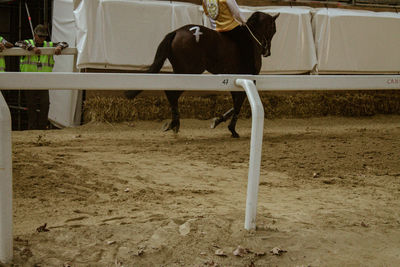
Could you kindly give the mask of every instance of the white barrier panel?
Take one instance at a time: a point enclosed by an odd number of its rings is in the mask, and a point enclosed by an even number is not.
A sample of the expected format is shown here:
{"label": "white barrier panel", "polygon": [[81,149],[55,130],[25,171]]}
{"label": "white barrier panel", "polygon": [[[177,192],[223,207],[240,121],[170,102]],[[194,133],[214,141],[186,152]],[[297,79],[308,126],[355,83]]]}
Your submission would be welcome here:
{"label": "white barrier panel", "polygon": [[[78,68],[121,69],[140,69],[151,64],[158,46],[166,34],[186,24],[202,24],[202,16],[198,5],[183,2],[157,1],[153,1],[121,0],[117,1],[109,0],[92,0],[90,1],[80,1],[74,10],[75,22],[78,28],[77,35],[77,45],[79,52],[77,64]],[[172,70],[169,62],[165,64],[164,69]]]}
{"label": "white barrier panel", "polygon": [[[187,24],[193,24],[210,26],[209,19],[203,16],[204,12],[202,6],[183,2],[123,0],[116,1],[110,0],[94,0],[90,1],[81,1],[74,10],[74,18],[78,29],[77,34],[77,46],[79,50],[78,63],[78,68],[119,69],[133,69],[140,70],[146,68],[151,64],[159,44],[167,33]],[[303,73],[312,71],[317,62],[311,23],[311,8],[303,7],[275,7],[267,6],[251,7],[241,6],[242,14],[247,18],[256,10],[272,14],[281,13],[276,23],[277,31],[272,41],[272,57],[263,58],[261,73]],[[162,70],[171,70],[171,66],[167,60]],[[148,14],[153,14],[150,20]]]}
{"label": "white barrier panel", "polygon": [[351,10],[331,8],[327,9],[317,9],[313,19],[313,26],[315,34],[315,44],[317,52],[318,64],[318,73],[396,73],[400,73],[400,14],[393,12],[377,12],[361,10]]}
{"label": "white barrier panel", "polygon": [[12,176],[11,131],[11,118],[9,109],[0,91],[0,262],[6,263],[12,259],[13,251],[12,224]]}

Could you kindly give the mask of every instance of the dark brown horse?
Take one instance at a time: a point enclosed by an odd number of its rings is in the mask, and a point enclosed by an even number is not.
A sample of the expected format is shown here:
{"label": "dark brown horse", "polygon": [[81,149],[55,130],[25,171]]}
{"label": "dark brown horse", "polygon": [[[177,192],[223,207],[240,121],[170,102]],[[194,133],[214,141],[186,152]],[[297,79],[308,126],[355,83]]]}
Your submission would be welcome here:
{"label": "dark brown horse", "polygon": [[[213,74],[246,74],[255,75],[259,74],[261,67],[261,56],[268,57],[271,53],[271,41],[276,31],[275,21],[279,14],[273,16],[260,12],[254,12],[248,20],[245,26],[237,27],[235,35],[231,33],[221,33],[199,25],[187,25],[167,34],[159,45],[154,60],[147,73],[158,73],[163,66],[166,59],[170,61],[174,73],[179,74],[200,74],[207,71]],[[220,123],[232,117],[228,128],[231,132],[233,137],[239,137],[239,135],[235,130],[235,128],[239,113],[246,96],[245,91],[231,92],[233,103],[233,108],[219,117],[213,119],[212,129]],[[180,126],[178,104],[178,100],[183,91],[164,91],[171,107],[172,119],[164,128],[164,130],[172,130],[178,133]],[[127,91],[125,95],[129,98],[134,98],[141,91]]]}

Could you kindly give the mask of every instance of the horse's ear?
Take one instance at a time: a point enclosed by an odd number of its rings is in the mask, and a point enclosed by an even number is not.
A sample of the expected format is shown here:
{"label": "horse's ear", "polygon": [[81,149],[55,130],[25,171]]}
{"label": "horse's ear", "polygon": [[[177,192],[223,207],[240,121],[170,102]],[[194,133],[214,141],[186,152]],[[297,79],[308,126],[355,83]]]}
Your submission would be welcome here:
{"label": "horse's ear", "polygon": [[272,17],[273,19],[274,20],[275,20],[279,17],[280,13],[278,13]]}

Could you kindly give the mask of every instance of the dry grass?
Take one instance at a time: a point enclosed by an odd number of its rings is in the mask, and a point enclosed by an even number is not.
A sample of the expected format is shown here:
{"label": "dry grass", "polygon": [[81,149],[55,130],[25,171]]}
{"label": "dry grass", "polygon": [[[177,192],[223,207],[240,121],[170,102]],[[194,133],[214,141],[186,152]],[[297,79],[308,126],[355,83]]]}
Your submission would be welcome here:
{"label": "dry grass", "polygon": [[[260,95],[264,104],[265,114],[265,118],[293,118],[318,117],[330,115],[337,116],[371,116],[377,114],[400,114],[400,94],[395,91],[342,91],[338,92],[299,92],[283,93],[265,92]],[[137,97],[133,100],[129,100],[122,97],[100,97],[98,96],[85,101],[84,106],[85,121],[117,122],[137,120],[161,120],[170,118],[170,111],[168,102],[164,96],[151,96]],[[184,96],[180,98],[179,105],[181,116],[183,118],[209,119],[216,116],[220,115],[232,107],[232,101],[230,96],[226,95],[214,95],[212,96]],[[251,111],[247,99],[242,108],[240,117],[245,118],[251,117]]]}

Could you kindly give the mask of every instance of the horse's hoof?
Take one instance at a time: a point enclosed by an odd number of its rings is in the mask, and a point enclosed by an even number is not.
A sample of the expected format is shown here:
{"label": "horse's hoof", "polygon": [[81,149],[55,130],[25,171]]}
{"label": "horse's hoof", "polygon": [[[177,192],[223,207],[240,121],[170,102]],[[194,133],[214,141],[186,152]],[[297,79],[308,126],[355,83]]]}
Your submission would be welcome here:
{"label": "horse's hoof", "polygon": [[173,132],[176,134],[179,132],[179,126],[178,125],[174,125],[176,126],[172,127]]}
{"label": "horse's hoof", "polygon": [[179,123],[166,122],[166,124],[165,122],[162,128],[163,131],[173,130],[174,133],[178,133],[179,131],[180,126]]}
{"label": "horse's hoof", "polygon": [[235,131],[235,127],[231,125],[229,125],[228,128],[231,133],[232,133],[231,137],[234,138],[238,138],[240,137],[238,133]]}
{"label": "horse's hoof", "polygon": [[235,132],[236,133],[232,133],[231,137],[234,138],[240,138],[239,134]]}
{"label": "horse's hoof", "polygon": [[171,123],[167,122],[166,121],[162,127],[162,130],[165,131],[167,131],[171,129]]}
{"label": "horse's hoof", "polygon": [[217,117],[216,117],[212,119],[210,127],[212,129],[217,128],[215,127],[219,124],[218,119]]}

